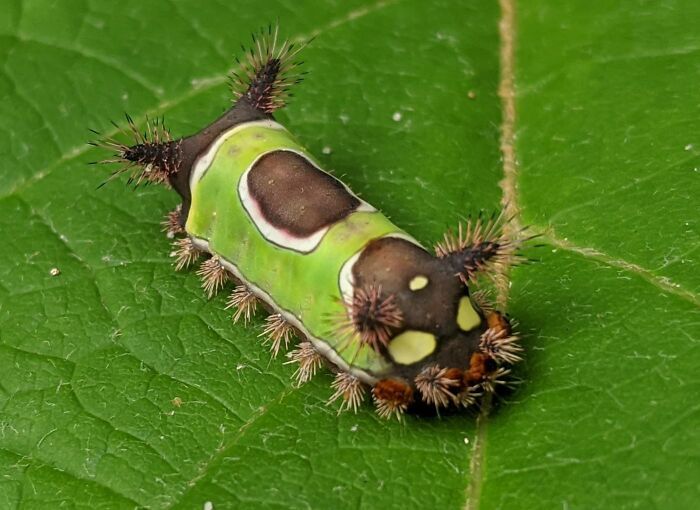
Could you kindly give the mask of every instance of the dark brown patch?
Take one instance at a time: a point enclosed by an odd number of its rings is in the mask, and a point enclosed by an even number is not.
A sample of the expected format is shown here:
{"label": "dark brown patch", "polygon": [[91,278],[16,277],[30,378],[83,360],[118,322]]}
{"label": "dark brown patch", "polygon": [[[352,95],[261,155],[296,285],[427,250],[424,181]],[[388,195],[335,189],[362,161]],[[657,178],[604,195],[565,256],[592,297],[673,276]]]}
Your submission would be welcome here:
{"label": "dark brown patch", "polygon": [[[387,237],[371,241],[364,250],[353,267],[353,276],[356,288],[374,286],[382,289],[382,295],[394,295],[396,304],[404,317],[403,328],[430,332],[439,337],[452,337],[459,333],[456,319],[459,300],[465,293],[464,286],[444,264],[419,246],[400,238]],[[414,291],[409,288],[410,280],[419,275],[427,277],[429,281],[424,288]]]}
{"label": "dark brown patch", "polygon": [[347,191],[345,187],[335,178],[318,169],[305,158],[293,152],[280,150],[262,156],[255,164],[248,174],[248,185],[251,196],[258,204],[266,220],[280,230],[284,230],[298,237],[307,237],[322,229],[344,218],[356,209],[360,204],[359,200]]}

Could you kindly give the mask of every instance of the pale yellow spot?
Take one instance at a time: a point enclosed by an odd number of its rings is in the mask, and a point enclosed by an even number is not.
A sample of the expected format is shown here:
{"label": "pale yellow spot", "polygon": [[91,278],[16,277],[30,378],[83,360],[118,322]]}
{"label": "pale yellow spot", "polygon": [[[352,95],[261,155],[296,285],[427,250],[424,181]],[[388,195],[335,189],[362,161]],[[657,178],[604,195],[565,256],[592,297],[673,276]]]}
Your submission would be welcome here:
{"label": "pale yellow spot", "polygon": [[396,336],[388,345],[388,350],[393,359],[398,363],[405,364],[411,364],[421,360],[432,353],[436,347],[436,339],[434,335],[426,332],[412,330],[408,330]]}
{"label": "pale yellow spot", "polygon": [[422,275],[419,275],[414,277],[410,280],[409,285],[410,290],[415,291],[425,288],[428,285],[429,281],[427,277]]}
{"label": "pale yellow spot", "polygon": [[474,309],[469,298],[465,296],[460,299],[457,317],[457,323],[461,330],[466,331],[470,331],[481,324],[481,319]]}

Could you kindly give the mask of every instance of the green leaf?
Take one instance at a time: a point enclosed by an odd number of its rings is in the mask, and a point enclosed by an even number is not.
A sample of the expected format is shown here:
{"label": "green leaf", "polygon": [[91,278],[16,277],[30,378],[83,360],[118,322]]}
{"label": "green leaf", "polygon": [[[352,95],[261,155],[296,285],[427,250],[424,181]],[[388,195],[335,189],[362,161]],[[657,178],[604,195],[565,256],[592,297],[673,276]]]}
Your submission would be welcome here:
{"label": "green leaf", "polygon": [[[612,7],[583,1],[507,0],[460,5],[449,1],[205,2],[4,2],[0,6],[0,152],[0,228],[4,238],[0,256],[0,508],[203,508],[208,501],[216,508],[692,508],[700,495],[699,385],[698,169],[700,162],[699,36],[695,26],[700,7],[694,0],[632,1]],[[262,317],[249,328],[231,324],[223,295],[206,302],[193,272],[174,273],[159,221],[177,202],[173,193],[155,186],[132,190],[116,182],[97,190],[108,170],[85,165],[105,155],[85,145],[91,128],[105,131],[128,110],[138,122],[162,114],[176,136],[199,130],[231,104],[224,77],[252,31],[276,19],[292,39],[318,38],[303,53],[310,75],[278,118],[355,190],[428,245],[465,215],[506,203],[517,221],[543,233],[536,263],[514,269],[508,310],[524,330],[527,359],[516,371],[523,384],[488,412],[433,419],[410,417],[402,424],[379,420],[368,403],[354,416],[325,405],[332,376],[325,372],[300,389],[291,385],[292,368],[271,357],[257,337]]]}

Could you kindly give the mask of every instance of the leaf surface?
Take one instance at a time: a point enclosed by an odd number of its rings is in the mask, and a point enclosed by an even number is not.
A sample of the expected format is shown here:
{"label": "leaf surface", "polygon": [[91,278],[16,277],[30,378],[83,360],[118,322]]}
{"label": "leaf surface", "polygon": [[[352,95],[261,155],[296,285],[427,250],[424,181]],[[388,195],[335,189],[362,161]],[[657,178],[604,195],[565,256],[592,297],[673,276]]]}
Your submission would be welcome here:
{"label": "leaf surface", "polygon": [[[217,508],[688,508],[699,498],[698,365],[697,178],[700,110],[697,20],[700,10],[692,1],[636,2],[622,9],[593,8],[586,2],[483,2],[464,5],[446,1],[208,2],[94,2],[65,0],[52,4],[3,0],[0,19],[0,228],[4,236],[0,257],[0,508],[202,508],[209,501]],[[332,171],[426,245],[464,216],[505,203],[519,212],[516,220],[544,233],[537,263],[515,269],[508,309],[526,334],[527,360],[516,372],[523,384],[487,415],[465,414],[434,420],[409,417],[404,424],[381,421],[368,404],[356,415],[339,415],[325,402],[331,392],[328,372],[299,389],[291,384],[292,367],[272,358],[257,337],[263,317],[248,328],[231,324],[223,294],[207,302],[193,272],[174,273],[159,222],[176,203],[174,193],[153,186],[131,190],[116,182],[97,190],[108,171],[85,164],[105,156],[85,145],[88,127],[104,131],[127,110],[139,122],[162,114],[176,136],[195,132],[219,115],[231,102],[225,79],[240,45],[254,29],[276,19],[293,40],[316,39],[303,53],[309,75],[279,118]],[[505,146],[516,157],[513,166],[501,154],[500,137]]]}

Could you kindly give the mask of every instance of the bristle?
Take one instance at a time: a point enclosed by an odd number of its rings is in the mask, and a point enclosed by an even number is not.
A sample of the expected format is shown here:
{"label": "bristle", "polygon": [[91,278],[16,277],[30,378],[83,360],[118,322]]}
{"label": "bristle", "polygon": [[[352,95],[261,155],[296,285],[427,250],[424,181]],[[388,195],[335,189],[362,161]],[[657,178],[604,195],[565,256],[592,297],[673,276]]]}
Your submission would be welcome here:
{"label": "bristle", "polygon": [[508,283],[504,275],[507,268],[513,265],[517,265],[525,260],[518,252],[523,243],[536,236],[524,236],[525,229],[518,232],[511,238],[504,233],[504,226],[508,221],[502,212],[499,216],[492,215],[487,221],[480,215],[473,223],[470,218],[464,227],[460,222],[456,235],[453,231],[448,231],[441,242],[437,243],[435,247],[436,256],[446,261],[466,284],[474,280],[478,272],[484,271],[493,278],[500,290],[504,290]]}
{"label": "bristle", "polygon": [[511,372],[509,368],[499,367],[492,373],[485,377],[481,384],[481,385],[486,392],[493,393],[495,392],[498,386],[504,386],[508,385],[508,380],[507,378]]}
{"label": "bristle", "polygon": [[507,330],[500,328],[488,328],[481,336],[479,347],[481,351],[497,361],[512,364],[519,362],[523,359],[519,354],[523,351],[522,347],[518,344],[519,337],[515,335],[508,335]]}
{"label": "bristle", "polygon": [[[168,177],[177,171],[182,158],[180,145],[181,141],[174,141],[171,136],[169,130],[165,127],[162,119],[156,119],[152,121],[146,118],[146,130],[142,133],[137,129],[132,118],[126,114],[127,129],[120,128],[117,124],[113,123],[122,136],[131,138],[131,145],[119,141],[111,137],[107,137],[94,142],[90,142],[91,145],[113,151],[113,157],[98,162],[101,163],[119,163],[123,166],[115,170],[104,184],[124,173],[131,173],[127,182],[136,186],[145,181],[168,185]],[[99,132],[93,131],[99,136]]]}
{"label": "bristle", "polygon": [[396,304],[394,294],[384,295],[380,286],[369,285],[364,287],[355,287],[351,303],[345,303],[346,309],[345,317],[340,319],[339,332],[344,335],[351,335],[356,334],[362,344],[369,345],[376,353],[381,353],[388,343],[392,335],[394,329],[401,327],[403,320],[403,314]]}
{"label": "bristle", "polygon": [[245,97],[253,107],[266,113],[270,113],[284,106],[289,95],[289,90],[293,85],[302,81],[303,74],[298,69],[301,63],[293,60],[305,44],[296,45],[287,41],[279,41],[279,31],[277,26],[265,28],[257,35],[253,33],[253,47],[247,51],[242,59],[236,59],[240,69],[233,72],[230,77],[231,87],[235,98]]}
{"label": "bristle", "polygon": [[401,421],[408,407],[408,404],[398,401],[382,399],[378,397],[373,392],[373,398],[375,405],[377,414],[384,419],[391,419],[392,417],[396,417],[398,421]]}
{"label": "bristle", "polygon": [[452,403],[457,402],[456,396],[459,391],[461,380],[449,376],[447,368],[441,368],[434,365],[425,368],[415,378],[416,387],[422,395],[424,401],[437,407],[446,407]]}
{"label": "bristle", "polygon": [[296,349],[287,354],[289,361],[285,364],[296,363],[299,365],[293,375],[293,377],[296,381],[297,385],[303,384],[309,381],[316,373],[322,363],[322,356],[318,353],[310,342],[306,341],[300,343]]}
{"label": "bristle", "polygon": [[457,401],[459,405],[466,408],[474,405],[482,394],[478,385],[466,387],[457,397]]}
{"label": "bristle", "polygon": [[237,285],[231,293],[228,299],[225,309],[235,308],[232,318],[233,322],[237,323],[242,317],[245,325],[249,323],[257,308],[258,301],[257,297],[253,294],[247,286],[243,285]]}
{"label": "bristle", "polygon": [[488,314],[494,310],[493,300],[491,299],[490,292],[486,289],[481,289],[470,293],[471,302],[484,314]]}
{"label": "bristle", "polygon": [[267,341],[271,342],[270,349],[274,358],[277,356],[283,342],[286,349],[289,343],[290,337],[294,332],[293,328],[284,318],[281,314],[276,313],[268,316],[265,321],[265,325],[263,330],[259,337],[265,336]]}
{"label": "bristle", "polygon": [[175,209],[167,213],[166,217],[161,223],[162,231],[166,232],[166,236],[171,239],[177,235],[185,232],[182,219],[182,206],[178,205]]}
{"label": "bristle", "polygon": [[413,400],[413,392],[409,386],[401,381],[390,379],[385,379],[378,382],[372,389],[372,394],[378,415],[382,418],[389,419],[393,416],[401,421],[404,414]]}
{"label": "bristle", "polygon": [[443,237],[443,241],[436,244],[435,249],[437,257],[443,258],[453,253],[462,251],[471,246],[479,245],[485,242],[494,242],[501,239],[504,220],[504,214],[502,211],[498,216],[494,215],[485,220],[481,213],[474,222],[470,217],[465,224],[459,223],[457,235],[450,229]]}
{"label": "bristle", "polygon": [[224,285],[228,279],[228,273],[221,263],[218,256],[214,256],[202,263],[196,274],[202,278],[202,286],[208,298],[212,298]]}
{"label": "bristle", "polygon": [[346,410],[352,410],[355,414],[364,399],[365,393],[365,385],[356,377],[350,373],[341,371],[336,376],[331,386],[335,390],[326,404],[330,404],[341,398],[343,399],[338,411],[338,414]]}
{"label": "bristle", "polygon": [[186,237],[175,241],[174,240],[173,246],[174,250],[170,254],[170,256],[175,258],[175,267],[178,271],[190,265],[194,262],[201,256],[203,252],[195,246],[191,238]]}

